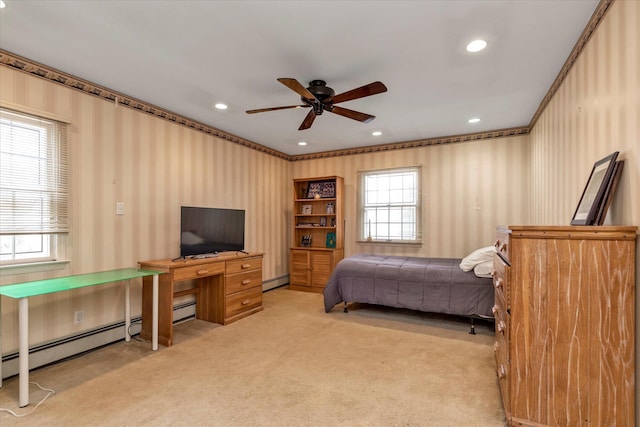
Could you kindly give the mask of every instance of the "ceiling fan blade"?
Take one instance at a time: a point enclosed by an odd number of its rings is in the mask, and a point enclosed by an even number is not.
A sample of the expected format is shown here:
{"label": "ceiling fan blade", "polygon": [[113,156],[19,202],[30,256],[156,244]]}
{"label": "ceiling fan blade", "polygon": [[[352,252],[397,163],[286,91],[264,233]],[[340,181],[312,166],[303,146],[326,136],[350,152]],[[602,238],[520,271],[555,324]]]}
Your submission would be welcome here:
{"label": "ceiling fan blade", "polygon": [[298,108],[306,108],[310,106],[306,105],[291,105],[293,106],[288,106],[276,107],[257,109],[251,110],[247,110],[246,113],[251,114],[264,112],[271,111],[287,109]]}
{"label": "ceiling fan blade", "polygon": [[300,126],[298,130],[303,130],[307,129],[311,127],[315,119],[316,115],[314,110],[312,109],[307,115],[304,120]]}
{"label": "ceiling fan blade", "polygon": [[325,103],[332,103],[334,104],[356,99],[382,93],[387,91],[387,87],[380,81],[376,81],[367,85],[336,95],[332,97],[325,101]]}
{"label": "ceiling fan blade", "polygon": [[309,91],[301,84],[295,79],[291,78],[277,78],[278,81],[297,93],[304,98],[311,100],[316,100],[315,96]]}
{"label": "ceiling fan blade", "polygon": [[374,119],[375,119],[375,116],[348,109],[342,107],[336,106],[331,106],[330,108],[326,108],[326,111],[328,111],[345,117],[365,123],[368,123]]}

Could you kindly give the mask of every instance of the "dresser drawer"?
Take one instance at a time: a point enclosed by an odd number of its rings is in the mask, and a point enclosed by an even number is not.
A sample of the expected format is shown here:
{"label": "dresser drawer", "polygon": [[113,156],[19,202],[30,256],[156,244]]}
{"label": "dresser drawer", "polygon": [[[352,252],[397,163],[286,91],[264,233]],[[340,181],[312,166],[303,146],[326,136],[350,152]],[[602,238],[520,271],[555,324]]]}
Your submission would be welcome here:
{"label": "dresser drawer", "polygon": [[226,284],[225,289],[225,295],[228,295],[255,287],[261,287],[262,283],[262,269],[257,270],[253,270],[242,273],[231,275],[225,277]]}
{"label": "dresser drawer", "polygon": [[234,316],[243,312],[262,305],[262,291],[261,287],[255,287],[247,290],[229,295],[225,297],[226,305],[225,316],[226,318]]}
{"label": "dresser drawer", "polygon": [[262,269],[262,257],[256,257],[254,258],[244,258],[235,260],[231,260],[226,262],[226,274],[233,274],[242,272],[246,271]]}
{"label": "dresser drawer", "polygon": [[509,252],[510,246],[510,230],[503,228],[498,227],[496,231],[496,240],[495,245],[496,251],[505,261],[510,262]]}
{"label": "dresser drawer", "polygon": [[201,264],[176,268],[173,271],[173,281],[180,281],[200,278],[215,275],[219,275],[224,274],[224,263],[216,262],[217,263]]}
{"label": "dresser drawer", "polygon": [[507,286],[505,274],[505,266],[504,264],[498,255],[494,255],[494,263],[493,282],[495,294],[495,303],[499,305],[503,310],[507,310],[508,307],[507,302],[507,291],[506,286]]}

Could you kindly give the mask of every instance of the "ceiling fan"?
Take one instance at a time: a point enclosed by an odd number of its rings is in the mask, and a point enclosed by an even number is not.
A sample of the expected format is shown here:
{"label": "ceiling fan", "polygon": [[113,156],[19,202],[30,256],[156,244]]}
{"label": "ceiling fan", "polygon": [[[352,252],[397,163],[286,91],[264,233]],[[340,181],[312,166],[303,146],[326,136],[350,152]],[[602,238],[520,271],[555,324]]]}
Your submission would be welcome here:
{"label": "ceiling fan", "polygon": [[269,111],[297,108],[311,108],[298,130],[303,130],[311,127],[316,117],[326,111],[365,123],[372,121],[375,116],[352,110],[334,105],[336,104],[385,92],[387,91],[386,85],[378,81],[357,88],[337,95],[333,89],[327,86],[325,81],[321,80],[312,80],[306,88],[294,78],[277,78],[278,81],[297,93],[301,96],[302,105],[296,105],[277,107],[249,110],[245,112],[251,114]]}

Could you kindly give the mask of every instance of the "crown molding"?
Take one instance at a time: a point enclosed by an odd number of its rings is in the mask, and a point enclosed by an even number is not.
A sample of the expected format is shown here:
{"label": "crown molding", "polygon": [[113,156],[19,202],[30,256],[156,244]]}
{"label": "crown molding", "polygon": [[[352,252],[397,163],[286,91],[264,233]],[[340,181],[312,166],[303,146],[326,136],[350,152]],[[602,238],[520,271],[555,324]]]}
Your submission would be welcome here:
{"label": "crown molding", "polygon": [[601,0],[571,52],[550,88],[537,109],[528,126],[531,130],[542,113],[558,90],[579,56],[609,9],[615,0]]}
{"label": "crown molding", "polygon": [[433,138],[394,143],[337,150],[291,156],[291,161],[309,160],[316,159],[360,154],[381,152],[430,146],[460,143],[515,136],[525,135],[529,134],[529,127],[517,127],[511,128],[484,132]]}
{"label": "crown molding", "polygon": [[298,161],[395,150],[467,142],[528,134],[560,86],[612,4],[616,0],[601,0],[565,63],[527,126],[485,132],[434,138],[321,152],[299,155],[289,155],[194,120],[148,103],[79,78],[12,53],[4,50],[0,49],[0,65],[7,67],[74,89],[159,118],[183,126],[289,161]]}
{"label": "crown molding", "polygon": [[0,65],[4,66],[68,87],[105,100],[113,102],[120,106],[133,109],[171,122],[259,151],[284,159],[290,160],[288,155],[216,128],[193,120],[168,110],[90,82],[28,59],[4,50],[0,49]]}

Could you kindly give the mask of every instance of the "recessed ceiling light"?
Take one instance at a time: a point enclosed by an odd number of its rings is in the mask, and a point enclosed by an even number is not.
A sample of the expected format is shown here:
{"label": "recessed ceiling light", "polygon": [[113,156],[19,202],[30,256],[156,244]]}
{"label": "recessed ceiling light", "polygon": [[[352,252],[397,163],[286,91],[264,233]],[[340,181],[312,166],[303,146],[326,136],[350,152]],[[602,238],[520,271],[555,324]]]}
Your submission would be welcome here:
{"label": "recessed ceiling light", "polygon": [[217,103],[214,105],[216,109],[224,110],[228,108],[229,107],[225,104],[221,103]]}
{"label": "recessed ceiling light", "polygon": [[482,119],[475,117],[477,118],[472,118],[468,120],[468,123],[471,124],[479,123],[481,120]]}
{"label": "recessed ceiling light", "polygon": [[298,145],[301,146],[306,146],[307,144],[307,142],[303,141],[298,142]]}
{"label": "recessed ceiling light", "polygon": [[373,137],[374,136],[378,136],[382,135],[382,132],[380,131],[376,131],[372,132]]}
{"label": "recessed ceiling light", "polygon": [[487,42],[483,40],[479,39],[471,42],[466,46],[466,50],[469,52],[478,52],[482,50],[487,46]]}

